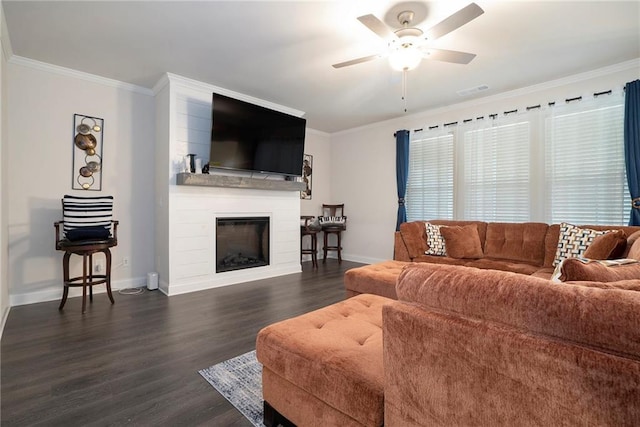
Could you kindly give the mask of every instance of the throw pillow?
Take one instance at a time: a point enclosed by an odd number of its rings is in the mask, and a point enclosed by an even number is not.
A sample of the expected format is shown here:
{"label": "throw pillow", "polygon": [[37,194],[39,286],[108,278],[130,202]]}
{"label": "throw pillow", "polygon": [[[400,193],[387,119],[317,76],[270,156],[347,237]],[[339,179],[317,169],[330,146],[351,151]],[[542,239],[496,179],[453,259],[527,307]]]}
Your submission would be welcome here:
{"label": "throw pillow", "polygon": [[629,250],[627,257],[632,259],[639,260],[640,262],[640,239],[636,239],[635,241]]}
{"label": "throw pillow", "polygon": [[628,258],[628,254],[630,250],[633,246],[636,241],[640,239],[640,231],[636,231],[634,232],[628,236],[627,240],[627,244],[625,250],[622,255],[621,258]]}
{"label": "throw pillow", "polygon": [[440,231],[441,227],[440,225],[435,225],[428,222],[425,224],[427,239],[428,248],[425,252],[426,255],[447,256],[445,241]]}
{"label": "throw pillow", "polygon": [[636,279],[640,279],[640,263],[636,262],[624,264],[607,266],[603,263],[595,261],[591,262],[586,262],[582,260],[573,258],[568,258],[563,261],[560,269],[560,280],[564,282],[569,281],[583,281],[612,282],[621,280]]}
{"label": "throw pillow", "polygon": [[110,236],[110,229],[105,227],[97,226],[90,226],[88,227],[81,227],[70,230],[66,232],[66,236],[69,241],[92,240],[99,240],[108,239]]}
{"label": "throw pillow", "polygon": [[597,236],[584,252],[583,256],[585,258],[597,260],[614,259],[622,257],[622,256],[627,244],[626,236],[623,230],[616,230]]}
{"label": "throw pillow", "polygon": [[63,227],[66,237],[71,230],[86,227],[96,227],[111,228],[113,201],[113,196],[82,197],[66,195],[62,199],[63,209],[63,219],[64,223]]}
{"label": "throw pillow", "polygon": [[346,222],[346,217],[342,216],[330,216],[326,217],[322,216],[318,218],[320,226],[344,226]]}
{"label": "throw pillow", "polygon": [[444,239],[446,246],[446,252],[449,257],[460,259],[466,258],[477,259],[483,257],[483,252],[477,226],[476,223],[464,226],[441,226],[440,232]]}
{"label": "throw pillow", "polygon": [[559,239],[553,266],[555,267],[563,260],[570,257],[578,258],[583,257],[583,253],[597,236],[610,232],[610,230],[604,231],[598,231],[590,229],[584,229],[568,223],[560,223],[560,230]]}

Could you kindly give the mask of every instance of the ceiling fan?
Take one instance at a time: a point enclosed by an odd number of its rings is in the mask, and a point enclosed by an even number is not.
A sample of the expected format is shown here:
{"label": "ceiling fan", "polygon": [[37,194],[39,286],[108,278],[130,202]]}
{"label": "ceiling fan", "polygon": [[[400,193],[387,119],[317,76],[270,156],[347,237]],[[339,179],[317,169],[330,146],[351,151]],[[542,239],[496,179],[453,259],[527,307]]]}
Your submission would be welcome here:
{"label": "ceiling fan", "polygon": [[401,71],[406,71],[417,67],[423,58],[461,64],[467,64],[475,58],[475,54],[450,50],[437,49],[429,47],[427,43],[435,40],[461,27],[484,13],[483,9],[475,3],[471,3],[426,31],[410,26],[415,15],[412,10],[405,10],[396,15],[401,28],[393,31],[383,22],[372,14],[361,16],[357,18],[360,22],[380,37],[388,41],[388,51],[335,64],[333,64],[333,68],[340,68],[357,64],[388,56],[392,68]]}

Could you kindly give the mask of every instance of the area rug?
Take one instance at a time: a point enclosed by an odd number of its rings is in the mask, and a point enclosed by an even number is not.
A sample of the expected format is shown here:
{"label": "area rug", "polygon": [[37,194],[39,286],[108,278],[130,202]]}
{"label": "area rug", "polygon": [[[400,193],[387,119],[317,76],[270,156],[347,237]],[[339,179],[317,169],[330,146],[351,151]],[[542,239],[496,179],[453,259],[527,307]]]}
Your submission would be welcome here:
{"label": "area rug", "polygon": [[199,374],[203,377],[256,427],[263,427],[263,403],[261,379],[262,371],[262,365],[256,360],[256,354],[254,350],[199,371]]}

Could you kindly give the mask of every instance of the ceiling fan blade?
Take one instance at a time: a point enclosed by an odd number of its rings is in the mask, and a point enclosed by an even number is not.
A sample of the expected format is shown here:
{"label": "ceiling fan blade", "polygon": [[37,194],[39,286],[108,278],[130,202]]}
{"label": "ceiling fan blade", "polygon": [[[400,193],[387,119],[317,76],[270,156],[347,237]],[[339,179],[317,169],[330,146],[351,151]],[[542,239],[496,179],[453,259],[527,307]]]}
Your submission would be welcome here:
{"label": "ceiling fan blade", "polygon": [[476,54],[469,53],[449,50],[427,48],[422,50],[424,58],[447,62],[454,63],[463,64],[467,64],[473,60],[476,56]]}
{"label": "ceiling fan blade", "polygon": [[475,3],[471,3],[434,26],[425,32],[426,38],[429,40],[434,40],[447,34],[466,24],[484,13],[484,10]]}
{"label": "ceiling fan blade", "polygon": [[378,54],[374,54],[376,55],[372,55],[355,59],[335,64],[331,65],[335,68],[340,68],[357,64],[373,60],[379,58],[380,58],[384,55]]}
{"label": "ceiling fan blade", "polygon": [[375,16],[371,14],[367,14],[369,15],[364,15],[357,18],[360,22],[373,32],[383,39],[391,39],[397,37],[393,31],[383,22]]}

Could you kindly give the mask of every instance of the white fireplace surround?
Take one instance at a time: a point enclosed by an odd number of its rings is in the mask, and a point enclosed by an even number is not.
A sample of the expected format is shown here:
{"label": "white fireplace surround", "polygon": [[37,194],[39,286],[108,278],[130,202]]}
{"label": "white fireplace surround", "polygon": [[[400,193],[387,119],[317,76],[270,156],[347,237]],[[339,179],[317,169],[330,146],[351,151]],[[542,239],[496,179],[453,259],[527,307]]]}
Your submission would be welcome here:
{"label": "white fireplace surround", "polygon": [[[154,88],[156,95],[156,243],[155,251],[160,290],[169,296],[244,282],[300,272],[300,194],[295,187],[296,182],[287,181],[267,182],[251,176],[226,174],[219,176],[196,174],[182,174],[186,154],[194,154],[206,164],[209,157],[212,92],[219,93],[296,115],[304,114],[220,88],[167,73]],[[217,273],[215,266],[215,227],[216,217],[232,217],[265,216],[270,218],[270,264],[267,266]]]}
{"label": "white fireplace surround", "polygon": [[[254,280],[301,272],[299,222],[300,214],[299,191],[276,191],[234,188],[173,186],[170,191],[169,228],[169,280],[161,282],[161,290],[168,295],[173,295]],[[268,266],[216,273],[215,242],[216,217],[252,217],[262,216],[270,218],[270,262]]]}

